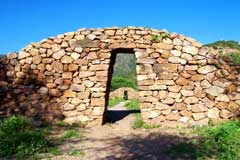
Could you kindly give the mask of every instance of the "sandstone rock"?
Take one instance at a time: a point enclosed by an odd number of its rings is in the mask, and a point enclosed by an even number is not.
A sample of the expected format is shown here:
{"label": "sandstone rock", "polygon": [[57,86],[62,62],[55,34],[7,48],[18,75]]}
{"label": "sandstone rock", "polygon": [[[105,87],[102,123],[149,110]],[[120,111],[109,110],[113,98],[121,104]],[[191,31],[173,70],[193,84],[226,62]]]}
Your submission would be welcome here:
{"label": "sandstone rock", "polygon": [[167,89],[167,86],[165,85],[160,85],[154,84],[156,85],[151,85],[149,86],[149,90],[162,90]]}
{"label": "sandstone rock", "polygon": [[20,51],[18,55],[18,59],[22,59],[30,56],[30,54],[26,52],[22,51]]}
{"label": "sandstone rock", "polygon": [[224,92],[224,89],[220,87],[217,86],[213,86],[205,90],[205,92],[213,96],[218,96]]}
{"label": "sandstone rock", "polygon": [[179,93],[170,92],[167,94],[169,95],[167,96],[175,99],[179,99],[181,96],[181,94]]}
{"label": "sandstone rock", "polygon": [[11,53],[7,55],[7,58],[11,60],[17,58],[18,54],[17,56],[17,53]]}
{"label": "sandstone rock", "polygon": [[63,72],[63,64],[57,61],[54,61],[52,64],[53,71],[54,69],[55,71],[60,73]]}
{"label": "sandstone rock", "polygon": [[101,65],[91,65],[89,69],[91,71],[95,71],[108,70],[108,67],[110,66],[103,64],[99,64]]}
{"label": "sandstone rock", "polygon": [[166,116],[166,120],[175,121],[179,120],[180,117],[178,113],[172,113]]}
{"label": "sandstone rock", "polygon": [[163,43],[153,43],[152,47],[153,45],[154,49],[155,47],[161,49],[167,50],[171,50],[173,47],[174,46],[169,44]]}
{"label": "sandstone rock", "polygon": [[189,82],[189,80],[185,78],[181,77],[178,77],[176,81],[176,84],[179,85],[186,86]]}
{"label": "sandstone rock", "polygon": [[94,107],[93,110],[92,115],[96,116],[101,115],[103,115],[104,109],[103,107]]}
{"label": "sandstone rock", "polygon": [[48,93],[48,88],[46,87],[43,87],[39,88],[38,92],[42,95],[47,95]]}
{"label": "sandstone rock", "polygon": [[182,41],[180,39],[176,38],[174,38],[173,43],[174,45],[178,46],[182,46]]}
{"label": "sandstone rock", "polygon": [[167,99],[162,100],[163,103],[168,104],[173,104],[175,102],[174,99],[173,99],[169,97],[165,98]]}
{"label": "sandstone rock", "polygon": [[219,114],[220,110],[219,112],[218,108],[214,108],[216,107],[209,109],[208,112],[208,118],[213,119],[219,119]]}
{"label": "sandstone rock", "polygon": [[41,46],[42,48],[49,49],[51,48],[51,45],[47,43],[42,43]]}
{"label": "sandstone rock", "polygon": [[181,90],[181,86],[175,85],[173,86],[169,86],[168,89],[169,91],[177,93]]}
{"label": "sandstone rock", "polygon": [[222,111],[221,109],[220,116],[220,117],[224,118],[228,118],[232,117],[232,113],[230,111],[223,109]]}
{"label": "sandstone rock", "polygon": [[71,86],[71,90],[74,91],[84,91],[85,89],[84,85],[76,84],[72,84]]}
{"label": "sandstone rock", "polygon": [[188,96],[193,96],[194,94],[194,92],[190,90],[181,90],[181,93],[182,95],[187,97]]}
{"label": "sandstone rock", "polygon": [[59,51],[61,48],[61,46],[57,44],[53,44],[52,47],[52,51],[55,52]]}
{"label": "sandstone rock", "polygon": [[194,120],[197,121],[202,119],[206,117],[206,114],[204,113],[193,113],[192,115]]}
{"label": "sandstone rock", "polygon": [[91,105],[94,106],[100,106],[104,107],[105,103],[105,99],[101,98],[92,98],[91,101]]}
{"label": "sandstone rock", "polygon": [[68,63],[68,64],[73,62],[73,59],[69,56],[65,55],[61,58],[61,62],[64,63]]}
{"label": "sandstone rock", "polygon": [[207,111],[206,110],[207,107],[203,104],[195,104],[191,106],[192,110],[192,112],[196,113],[201,112]]}
{"label": "sandstone rock", "polygon": [[207,65],[205,66],[204,66],[200,68],[196,71],[199,71],[197,72],[203,74],[207,74],[211,72],[218,70],[217,69],[215,66],[211,65]]}
{"label": "sandstone rock", "polygon": [[181,103],[175,103],[173,107],[175,108],[173,109],[180,110],[181,111],[186,109],[185,104]]}
{"label": "sandstone rock", "polygon": [[194,75],[190,78],[194,81],[200,81],[204,79],[204,76],[202,75]]}
{"label": "sandstone rock", "polygon": [[235,111],[239,110],[239,105],[236,103],[231,101],[228,105],[227,108],[229,110],[233,112],[237,112]]}
{"label": "sandstone rock", "polygon": [[192,112],[191,111],[183,110],[181,112],[180,110],[180,115],[183,116],[191,117],[192,116]]}
{"label": "sandstone rock", "polygon": [[184,52],[188,53],[192,55],[197,55],[198,53],[198,49],[196,47],[192,46],[185,46],[182,48],[183,52]]}
{"label": "sandstone rock", "polygon": [[158,111],[154,110],[153,111],[149,111],[148,116],[148,118],[152,119],[150,118],[155,118],[159,116],[160,114]]}
{"label": "sandstone rock", "polygon": [[187,104],[194,104],[198,102],[199,101],[198,98],[194,97],[188,97],[186,98],[185,98],[184,102]]}
{"label": "sandstone rock", "polygon": [[79,77],[82,78],[83,78],[95,75],[95,72],[89,71],[80,71],[79,73]]}
{"label": "sandstone rock", "polygon": [[67,111],[76,109],[74,108],[76,107],[72,104],[69,104],[67,102],[64,106],[64,110]]}
{"label": "sandstone rock", "polygon": [[69,64],[68,69],[70,71],[77,71],[78,69],[78,65],[74,64]]}
{"label": "sandstone rock", "polygon": [[229,97],[225,94],[220,94],[216,97],[216,101],[229,102],[230,101]]}
{"label": "sandstone rock", "polygon": [[180,122],[187,123],[190,121],[190,117],[180,117],[178,121]]}
{"label": "sandstone rock", "polygon": [[52,55],[53,57],[53,58],[57,59],[57,60],[62,58],[65,54],[65,51],[63,50],[61,50],[57,52]]}
{"label": "sandstone rock", "polygon": [[165,71],[170,72],[177,72],[178,65],[176,64],[154,64],[153,67],[153,71],[156,73],[160,73]]}
{"label": "sandstone rock", "polygon": [[87,57],[88,60],[94,60],[98,58],[96,52],[90,52]]}
{"label": "sandstone rock", "polygon": [[188,62],[186,60],[178,57],[169,57],[168,60],[169,62],[177,64],[185,64]]}
{"label": "sandstone rock", "polygon": [[138,58],[136,61],[137,64],[154,64],[156,60],[155,59],[147,58]]}
{"label": "sandstone rock", "polygon": [[179,56],[181,55],[181,51],[175,50],[171,50],[170,53],[174,56],[180,57]]}
{"label": "sandstone rock", "polygon": [[89,80],[85,80],[84,82],[83,80],[83,84],[86,86],[90,88],[90,86],[91,88],[94,84],[95,83]]}
{"label": "sandstone rock", "polygon": [[65,79],[71,79],[73,75],[72,72],[65,72],[62,74],[62,78]]}
{"label": "sandstone rock", "polygon": [[167,96],[167,92],[165,91],[159,91],[158,97],[161,99],[165,99]]}
{"label": "sandstone rock", "polygon": [[201,83],[201,87],[204,89],[212,87],[211,86],[211,85],[207,80],[203,80]]}
{"label": "sandstone rock", "polygon": [[32,59],[33,64],[40,64],[42,60],[42,57],[39,55],[35,55]]}
{"label": "sandstone rock", "polygon": [[64,91],[64,92],[63,96],[67,98],[74,97],[72,98],[76,97],[76,92],[74,92],[71,90],[68,90]]}
{"label": "sandstone rock", "polygon": [[70,56],[75,60],[79,58],[80,56],[81,55],[75,52],[73,52],[73,54],[72,52]]}

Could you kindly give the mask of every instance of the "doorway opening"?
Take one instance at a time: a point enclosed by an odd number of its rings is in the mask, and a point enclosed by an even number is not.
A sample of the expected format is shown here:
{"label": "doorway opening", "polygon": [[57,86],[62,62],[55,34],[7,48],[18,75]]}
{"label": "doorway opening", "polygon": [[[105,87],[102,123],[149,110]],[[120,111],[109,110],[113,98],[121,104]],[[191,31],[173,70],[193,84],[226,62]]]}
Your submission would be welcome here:
{"label": "doorway opening", "polygon": [[136,74],[136,60],[135,55],[133,49],[128,49],[121,48],[112,50],[111,54],[109,70],[108,75],[107,90],[105,100],[106,98],[106,103],[104,115],[104,123],[115,123],[115,122],[119,123],[121,120],[129,118],[129,116],[133,117],[140,116],[139,102],[138,97],[138,90]]}

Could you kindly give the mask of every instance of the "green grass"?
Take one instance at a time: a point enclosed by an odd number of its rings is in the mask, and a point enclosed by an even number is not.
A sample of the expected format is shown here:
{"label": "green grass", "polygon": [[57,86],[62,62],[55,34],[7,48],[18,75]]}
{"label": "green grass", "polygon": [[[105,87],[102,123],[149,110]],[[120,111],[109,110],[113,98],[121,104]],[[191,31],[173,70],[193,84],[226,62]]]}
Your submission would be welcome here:
{"label": "green grass", "polygon": [[138,89],[137,83],[136,79],[129,78],[120,76],[113,76],[111,82],[111,89],[112,91],[118,89],[118,88],[127,87],[132,88],[136,90]]}
{"label": "green grass", "polygon": [[240,64],[240,52],[236,53],[232,53],[228,55],[231,59],[234,64]]}
{"label": "green grass", "polygon": [[122,98],[111,98],[113,99],[109,99],[108,104],[108,108],[110,108],[116,105],[121,102],[126,101]]}
{"label": "green grass", "polygon": [[33,125],[32,121],[24,117],[20,116],[14,116],[7,118],[0,121],[0,157],[11,157],[13,156],[18,158],[16,159],[25,159],[25,157],[29,157],[39,153],[46,152],[49,145],[49,142],[47,138],[46,139],[46,134],[42,130],[38,129]]}
{"label": "green grass", "polygon": [[[150,129],[157,128],[160,126],[158,125],[154,125],[148,124],[143,121],[140,113],[134,113],[135,119],[132,125],[132,128],[135,129],[139,128]],[[140,110],[139,106],[140,104],[139,100],[137,99],[133,100],[132,100],[128,102],[125,106],[128,110]]]}
{"label": "green grass", "polygon": [[194,133],[198,135],[198,138],[196,138],[190,141],[186,142],[181,142],[172,148],[170,148],[170,152],[173,153],[174,156],[179,157],[185,155],[187,155],[191,157],[191,159],[207,159],[230,160],[236,160],[240,159],[240,121],[228,121],[228,122],[212,126],[197,127],[194,129]]}
{"label": "green grass", "polygon": [[85,154],[83,151],[79,150],[71,150],[73,151],[69,151],[68,155],[73,156],[84,156]]}
{"label": "green grass", "polygon": [[79,132],[74,129],[70,129],[70,130],[65,131],[62,137],[64,139],[75,138],[79,138],[82,136],[78,133]]}

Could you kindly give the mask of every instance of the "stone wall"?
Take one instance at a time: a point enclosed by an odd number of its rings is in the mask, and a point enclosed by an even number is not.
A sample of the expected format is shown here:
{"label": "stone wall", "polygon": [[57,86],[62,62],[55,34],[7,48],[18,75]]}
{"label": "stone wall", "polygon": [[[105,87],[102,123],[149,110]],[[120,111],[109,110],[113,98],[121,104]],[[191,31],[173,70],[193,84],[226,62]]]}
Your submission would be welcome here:
{"label": "stone wall", "polygon": [[140,98],[138,96],[138,91],[134,90],[133,88],[123,87],[121,88],[119,88],[115,90],[110,92],[109,97],[110,98],[122,98],[124,97],[124,93],[126,90],[128,97],[128,99],[136,99]]}
{"label": "stone wall", "polygon": [[68,122],[83,121],[89,124],[102,124],[103,116],[106,109],[106,105],[109,93],[109,84],[111,77],[111,68],[112,54],[114,49],[134,49],[137,66],[136,68],[139,91],[141,114],[144,121],[151,123],[159,123],[169,121],[192,124],[206,124],[209,119],[224,120],[235,117],[239,110],[240,98],[239,75],[236,68],[229,65],[215,54],[209,53],[207,49],[201,47],[201,44],[190,38],[175,33],[167,34],[165,30],[162,31],[153,29],[132,27],[122,28],[112,27],[114,28],[92,29],[80,29],[75,32],[70,32],[43,40],[38,43],[31,43],[21,50],[18,54],[14,53],[9,54],[6,59],[1,61],[1,69],[0,94],[1,98],[0,115],[4,116],[16,113],[22,114],[43,120],[53,121],[59,119],[63,119]]}

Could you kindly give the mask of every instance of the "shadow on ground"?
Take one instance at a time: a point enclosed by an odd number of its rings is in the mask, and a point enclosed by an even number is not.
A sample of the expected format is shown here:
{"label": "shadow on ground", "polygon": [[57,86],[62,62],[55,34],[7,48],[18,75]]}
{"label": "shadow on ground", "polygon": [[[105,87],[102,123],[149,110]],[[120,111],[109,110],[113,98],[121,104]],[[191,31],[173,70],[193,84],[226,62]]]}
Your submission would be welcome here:
{"label": "shadow on ground", "polygon": [[109,110],[107,113],[108,122],[113,123],[114,123],[126,117],[130,114],[136,113],[140,113],[140,110]]}
{"label": "shadow on ground", "polygon": [[[125,137],[119,137],[99,139],[90,139],[90,141],[103,141],[106,145],[103,147],[99,146],[95,146],[95,152],[96,159],[103,160],[149,160],[184,160],[188,159],[207,158],[203,156],[199,157],[198,150],[201,145],[192,143],[192,140],[197,137],[192,137],[188,138],[180,135],[175,135],[155,133],[145,133],[148,135],[140,134],[133,134],[129,136]],[[107,156],[103,156],[104,153]]]}

